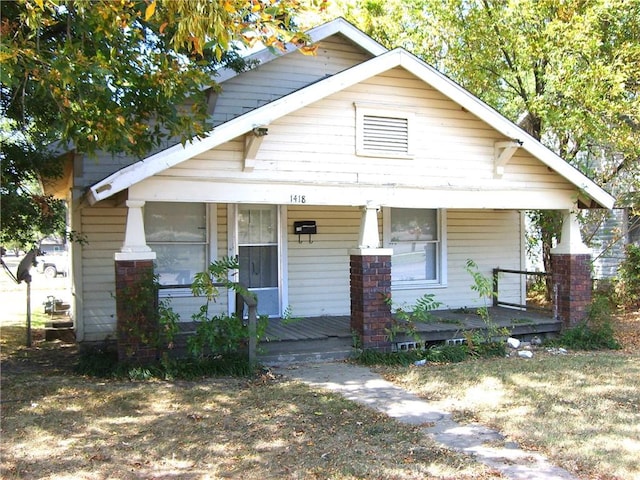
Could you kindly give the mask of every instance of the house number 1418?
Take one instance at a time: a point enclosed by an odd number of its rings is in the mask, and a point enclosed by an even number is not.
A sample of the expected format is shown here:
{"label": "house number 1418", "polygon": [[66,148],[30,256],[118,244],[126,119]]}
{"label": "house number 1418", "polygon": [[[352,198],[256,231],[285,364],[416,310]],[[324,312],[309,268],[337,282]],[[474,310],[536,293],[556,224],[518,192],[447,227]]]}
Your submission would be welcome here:
{"label": "house number 1418", "polygon": [[306,203],[306,197],[307,196],[303,195],[294,194],[290,196],[290,202],[293,203],[298,204],[302,204]]}

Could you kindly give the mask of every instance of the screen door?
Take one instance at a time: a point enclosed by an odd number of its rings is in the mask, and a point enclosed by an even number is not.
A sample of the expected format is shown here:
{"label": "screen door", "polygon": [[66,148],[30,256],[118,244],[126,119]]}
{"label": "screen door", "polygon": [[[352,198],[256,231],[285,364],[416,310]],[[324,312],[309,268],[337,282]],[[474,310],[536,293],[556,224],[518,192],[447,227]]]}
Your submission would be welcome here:
{"label": "screen door", "polygon": [[238,209],[237,226],[240,270],[239,275],[240,282],[247,286],[249,290],[257,295],[258,301],[258,313],[276,317],[280,314],[279,303],[278,213],[276,205],[240,205]]}

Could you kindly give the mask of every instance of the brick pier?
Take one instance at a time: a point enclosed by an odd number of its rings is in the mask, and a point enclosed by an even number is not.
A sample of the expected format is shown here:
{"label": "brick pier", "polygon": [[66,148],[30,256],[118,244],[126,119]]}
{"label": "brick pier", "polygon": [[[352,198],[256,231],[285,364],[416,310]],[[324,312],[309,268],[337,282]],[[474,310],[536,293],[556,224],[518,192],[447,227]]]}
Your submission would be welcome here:
{"label": "brick pier", "polygon": [[570,328],[585,319],[588,307],[592,299],[591,258],[590,254],[553,254],[552,259],[552,265],[555,305],[558,319],[562,321],[563,328]]}
{"label": "brick pier", "polygon": [[551,250],[553,292],[554,300],[554,306],[557,317],[562,323],[563,329],[570,328],[585,319],[588,307],[591,301],[592,282],[591,277],[591,251],[582,241],[579,223],[575,211],[566,211],[564,216],[560,241],[558,245]]}
{"label": "brick pier", "polygon": [[371,249],[370,251],[360,250],[350,252],[351,329],[359,335],[363,349],[391,350],[391,345],[386,331],[391,325],[391,307],[384,300],[391,295],[391,252],[387,249]]}
{"label": "brick pier", "polygon": [[158,336],[157,307],[156,296],[151,283],[154,270],[153,260],[124,260],[126,261],[115,261],[116,296],[118,360],[130,363],[143,364],[151,363],[157,359],[157,349],[156,340]]}

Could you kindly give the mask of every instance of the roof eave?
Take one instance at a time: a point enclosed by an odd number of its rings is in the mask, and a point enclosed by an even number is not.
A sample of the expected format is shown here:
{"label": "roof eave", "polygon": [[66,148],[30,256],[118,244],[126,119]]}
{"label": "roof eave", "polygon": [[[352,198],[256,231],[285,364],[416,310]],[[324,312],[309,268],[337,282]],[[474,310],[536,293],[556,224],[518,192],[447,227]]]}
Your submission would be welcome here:
{"label": "roof eave", "polygon": [[616,199],[582,173],[515,124],[499,113],[492,107],[476,97],[445,75],[437,71],[430,65],[406,51],[404,51],[402,66],[415,75],[438,90],[487,123],[507,137],[520,143],[522,147],[560,175],[580,189],[582,196],[586,195],[603,208],[612,209]]}

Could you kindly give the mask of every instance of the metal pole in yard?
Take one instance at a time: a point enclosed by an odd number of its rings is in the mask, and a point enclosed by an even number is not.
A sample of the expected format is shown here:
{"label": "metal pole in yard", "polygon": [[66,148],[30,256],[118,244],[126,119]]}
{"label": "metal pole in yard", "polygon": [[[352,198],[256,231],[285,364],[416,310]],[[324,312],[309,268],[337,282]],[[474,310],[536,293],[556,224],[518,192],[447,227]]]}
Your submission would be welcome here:
{"label": "metal pole in yard", "polygon": [[30,279],[26,282],[27,286],[27,295],[26,318],[26,346],[31,348],[32,344],[31,321],[31,290],[30,286],[31,282]]}

